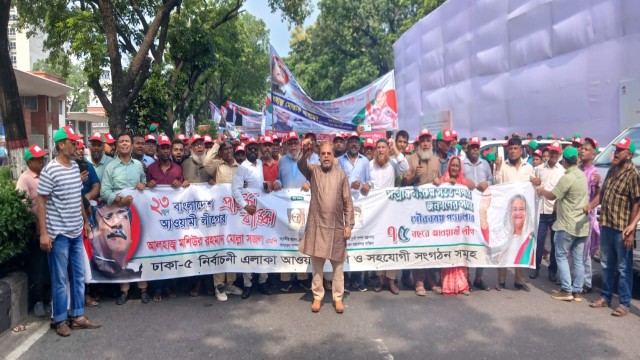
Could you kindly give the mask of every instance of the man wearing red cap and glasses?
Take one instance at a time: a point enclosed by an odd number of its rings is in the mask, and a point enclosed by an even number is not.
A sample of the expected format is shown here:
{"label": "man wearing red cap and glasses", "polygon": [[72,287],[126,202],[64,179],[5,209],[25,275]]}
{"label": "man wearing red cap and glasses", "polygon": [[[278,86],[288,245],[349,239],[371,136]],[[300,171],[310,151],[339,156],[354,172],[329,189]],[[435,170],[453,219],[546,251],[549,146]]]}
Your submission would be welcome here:
{"label": "man wearing red cap and glasses", "polygon": [[[70,328],[77,329],[93,329],[101,326],[100,324],[89,321],[84,312],[84,248],[82,238],[83,231],[88,235],[90,228],[87,216],[82,203],[82,183],[79,176],[79,168],[75,161],[76,141],[80,139],[69,125],[57,130],[53,137],[58,154],[41,172],[38,187],[38,210],[37,217],[40,233],[40,248],[48,253],[53,303],[53,319],[56,324],[56,334],[67,337],[71,334]],[[69,280],[71,300],[70,307],[71,327],[68,322],[67,301],[67,279]]]}

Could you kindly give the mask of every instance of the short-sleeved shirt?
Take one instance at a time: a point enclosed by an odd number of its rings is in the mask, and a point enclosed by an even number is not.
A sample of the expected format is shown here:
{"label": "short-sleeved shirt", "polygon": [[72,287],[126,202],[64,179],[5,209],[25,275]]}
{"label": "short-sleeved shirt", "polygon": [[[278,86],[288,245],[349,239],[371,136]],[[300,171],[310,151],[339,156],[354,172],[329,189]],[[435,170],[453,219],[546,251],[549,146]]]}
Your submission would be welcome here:
{"label": "short-sleeved shirt", "polygon": [[45,221],[48,233],[53,241],[59,235],[75,238],[81,235],[83,224],[81,193],[82,191],[82,183],[80,177],[79,167],[75,161],[71,161],[71,166],[67,167],[57,162],[57,159],[54,159],[45,166],[40,175],[40,179],[38,185],[38,195],[47,196]]}
{"label": "short-sleeved shirt", "polygon": [[90,156],[85,156],[85,160],[94,166],[94,169],[100,181],[102,181],[102,177],[105,169],[108,164],[114,160],[113,158],[108,156],[103,153],[101,158],[99,162],[94,164]]}
{"label": "short-sleeved shirt", "polygon": [[637,170],[632,162],[628,162],[619,174],[615,174],[613,167],[608,171],[603,184],[600,205],[601,203],[600,225],[610,227],[619,231],[623,231],[625,227],[629,225],[631,211],[633,204],[640,196],[640,178]]}
{"label": "short-sleeved shirt", "polygon": [[159,185],[171,185],[173,181],[178,180],[181,182],[184,180],[181,166],[171,161],[169,167],[165,173],[161,168],[161,161],[151,163],[148,167],[147,172],[147,181],[153,180]]}
{"label": "short-sleeved shirt", "polygon": [[588,197],[589,195],[586,176],[577,166],[571,166],[559,180],[555,187],[551,191],[556,197],[556,204],[557,208],[556,215],[556,220],[552,227],[554,231],[564,231],[576,237],[585,237],[589,235],[589,223],[587,215],[584,214],[583,209],[589,202]]}
{"label": "short-sleeved shirt", "polygon": [[271,164],[266,164],[263,160],[262,164],[263,168],[263,173],[264,181],[269,181],[272,185],[278,178],[278,170],[279,162],[276,160],[272,160]]}
{"label": "short-sleeved shirt", "polygon": [[16,189],[21,191],[25,193],[31,202],[31,211],[35,214],[37,213],[38,205],[38,195],[37,190],[38,186],[39,176],[29,169],[21,174],[16,183]]}

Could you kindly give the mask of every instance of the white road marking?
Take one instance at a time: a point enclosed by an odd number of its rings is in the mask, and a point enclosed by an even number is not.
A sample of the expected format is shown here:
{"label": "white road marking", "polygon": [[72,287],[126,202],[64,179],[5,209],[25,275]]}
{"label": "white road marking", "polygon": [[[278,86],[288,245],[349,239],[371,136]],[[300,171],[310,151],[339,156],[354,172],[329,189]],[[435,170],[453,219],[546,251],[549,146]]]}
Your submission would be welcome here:
{"label": "white road marking", "polygon": [[393,360],[394,358],[392,354],[389,351],[382,339],[373,339],[373,340],[376,344],[379,354],[381,354],[385,360]]}
{"label": "white road marking", "polygon": [[30,347],[40,338],[48,331],[50,325],[48,321],[45,321],[42,325],[21,344],[19,346],[6,356],[6,360],[12,360],[17,359],[30,349]]}

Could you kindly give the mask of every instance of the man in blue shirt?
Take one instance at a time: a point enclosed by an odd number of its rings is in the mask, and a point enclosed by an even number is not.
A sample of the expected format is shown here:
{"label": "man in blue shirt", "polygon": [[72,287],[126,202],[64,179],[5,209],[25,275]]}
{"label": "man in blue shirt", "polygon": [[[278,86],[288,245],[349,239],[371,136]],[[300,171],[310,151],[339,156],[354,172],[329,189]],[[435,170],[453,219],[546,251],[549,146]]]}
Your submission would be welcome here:
{"label": "man in blue shirt", "polygon": [[[339,165],[346,173],[352,192],[357,191],[366,196],[372,187],[369,166],[369,160],[364,155],[360,154],[360,137],[356,132],[352,132],[347,139],[347,149],[346,153],[338,158]],[[367,291],[361,272],[354,272],[350,274],[351,280],[351,287],[360,291]],[[345,286],[345,291],[348,291],[348,286]]]}

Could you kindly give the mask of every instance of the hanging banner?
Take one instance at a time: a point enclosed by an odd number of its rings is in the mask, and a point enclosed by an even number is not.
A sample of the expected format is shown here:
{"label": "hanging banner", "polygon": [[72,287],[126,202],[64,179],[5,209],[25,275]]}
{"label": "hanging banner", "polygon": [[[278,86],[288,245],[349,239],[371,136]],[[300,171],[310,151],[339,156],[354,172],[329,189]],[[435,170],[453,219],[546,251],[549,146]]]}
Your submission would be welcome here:
{"label": "hanging banner", "polygon": [[234,113],[234,120],[235,126],[241,127],[245,132],[260,132],[263,116],[262,112],[256,111],[236,104],[228,100],[226,102],[226,108]]}
{"label": "hanging banner", "polygon": [[[159,186],[148,191],[124,190],[119,195],[132,195],[134,199],[131,207],[119,207],[106,204],[95,206],[89,217],[94,231],[85,241],[88,276],[92,282],[118,282],[172,278],[226,272],[311,272],[310,259],[297,250],[304,231],[308,214],[310,195],[297,189],[283,190],[266,194],[261,189],[245,189],[244,196],[248,203],[257,205],[257,212],[251,216],[233,201],[230,184],[218,185],[192,185],[185,189]],[[348,254],[344,271],[360,271],[461,266],[478,267],[534,267],[537,222],[532,185],[528,182],[493,186],[483,194],[459,186],[443,185],[372,190],[366,197],[354,192],[355,227],[347,244]]]}
{"label": "hanging banner", "polygon": [[398,128],[396,99],[393,71],[387,74],[361,89],[335,100],[327,101],[315,101],[309,97],[299,85],[273,47],[270,47],[271,61],[271,99],[267,101],[266,129],[278,132],[297,131],[301,132],[332,133],[343,131],[355,131],[357,126],[364,125],[368,131],[393,130]]}

